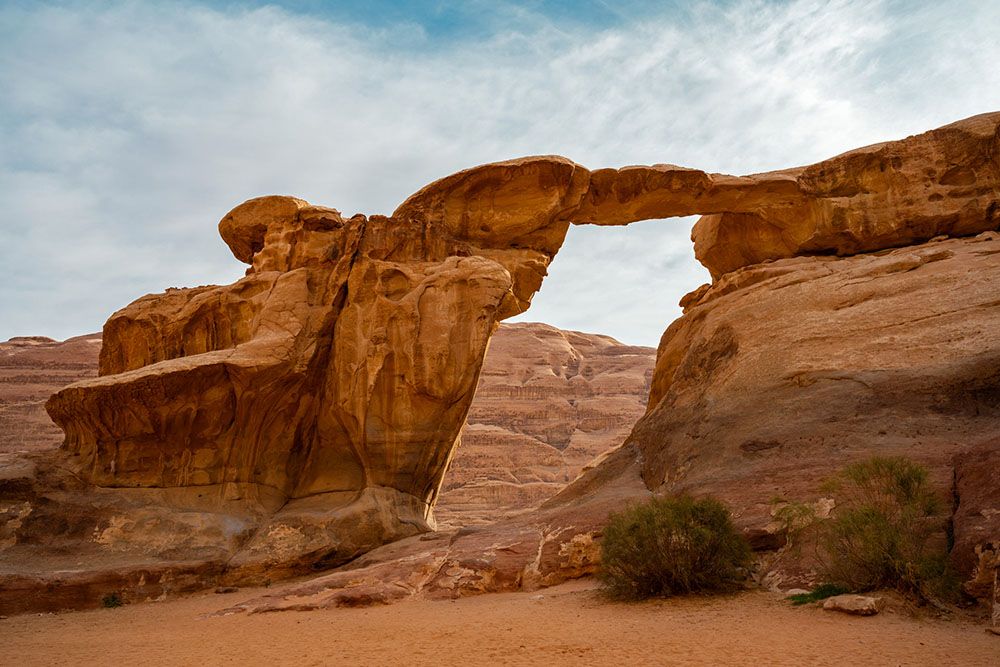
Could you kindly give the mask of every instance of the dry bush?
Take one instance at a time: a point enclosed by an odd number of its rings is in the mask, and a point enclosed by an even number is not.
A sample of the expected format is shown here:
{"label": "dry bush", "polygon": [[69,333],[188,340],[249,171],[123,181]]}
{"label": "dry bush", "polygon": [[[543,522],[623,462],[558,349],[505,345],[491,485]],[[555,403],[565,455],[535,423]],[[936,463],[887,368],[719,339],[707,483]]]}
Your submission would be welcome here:
{"label": "dry bush", "polygon": [[745,577],[750,560],[750,550],[745,540],[734,528],[727,508],[716,499],[680,496],[657,498],[612,515],[603,533],[601,570],[600,575],[606,593],[615,598],[632,600],[696,592],[717,592],[736,589]]}
{"label": "dry bush", "polygon": [[937,516],[943,506],[930,486],[927,469],[903,457],[874,457],[847,467],[826,486],[837,495],[838,507],[833,518],[821,528],[820,543],[824,558],[826,579],[857,592],[892,587],[927,597],[949,597],[956,586],[947,565],[947,551],[931,537],[943,527]]}

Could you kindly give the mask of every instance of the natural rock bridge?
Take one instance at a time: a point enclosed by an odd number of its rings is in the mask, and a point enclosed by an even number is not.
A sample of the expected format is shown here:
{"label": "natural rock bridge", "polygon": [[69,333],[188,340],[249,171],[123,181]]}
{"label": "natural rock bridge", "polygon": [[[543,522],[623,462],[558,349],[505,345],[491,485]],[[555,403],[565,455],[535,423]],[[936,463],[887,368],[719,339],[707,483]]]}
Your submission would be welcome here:
{"label": "natural rock bridge", "polygon": [[[470,405],[489,340],[499,321],[527,310],[571,224],[624,225],[635,221],[702,214],[692,233],[696,256],[718,279],[760,262],[805,255],[850,255],[926,241],[937,236],[965,236],[1000,227],[1000,112],[971,118],[909,139],[859,149],[807,167],[736,178],[668,165],[589,170],[562,157],[533,157],[486,165],[447,176],[412,195],[390,216],[343,218],[338,212],[290,197],[261,197],[239,205],[219,223],[220,233],[237,258],[250,265],[246,276],[232,285],[177,289],[144,297],[114,314],[105,325],[99,377],[71,385],[49,399],[48,412],[67,434],[62,454],[30,464],[50,471],[48,485],[61,491],[31,510],[7,554],[14,559],[63,548],[133,562],[176,562],[178,570],[236,581],[258,581],[345,562],[380,544],[431,529],[432,507]],[[676,360],[662,346],[649,407],[655,406],[670,384]],[[85,516],[100,529],[74,527]],[[684,305],[694,305],[707,287],[691,296]]]}

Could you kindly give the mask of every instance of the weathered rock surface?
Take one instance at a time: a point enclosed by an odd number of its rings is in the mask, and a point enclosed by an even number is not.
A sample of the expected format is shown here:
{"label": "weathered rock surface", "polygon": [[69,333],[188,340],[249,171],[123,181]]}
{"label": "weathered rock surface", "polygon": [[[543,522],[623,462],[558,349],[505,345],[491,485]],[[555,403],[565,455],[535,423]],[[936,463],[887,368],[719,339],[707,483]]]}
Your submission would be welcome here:
{"label": "weathered rock surface", "polygon": [[63,440],[64,434],[49,418],[44,409],[45,402],[53,392],[71,383],[97,375],[97,357],[100,347],[100,334],[77,336],[61,343],[44,337],[19,337],[0,344],[0,453],[51,448],[58,446]]}
{"label": "weathered rock surface", "polygon": [[[513,315],[528,296],[516,286],[544,271],[550,238],[520,239],[517,249],[477,248],[435,219],[419,224],[379,217],[343,219],[337,212],[287,197],[268,197],[244,203],[224,218],[219,230],[239,258],[253,262],[247,277],[231,286],[194,288],[145,297],[112,316],[105,328],[99,378],[74,384],[50,398],[48,412],[66,433],[64,466],[85,482],[103,489],[133,487],[128,493],[100,491],[139,504],[107,520],[132,526],[136,513],[149,516],[156,529],[101,530],[103,547],[144,560],[189,559],[192,551],[218,564],[233,581],[254,581],[348,560],[379,544],[429,529],[430,511],[470,403],[486,346],[501,310]],[[39,545],[29,537],[45,515],[33,509],[19,529],[12,559],[27,561]],[[79,538],[46,522],[47,541]]]}
{"label": "weathered rock surface", "polygon": [[[492,522],[510,512],[530,507],[550,497],[574,478],[587,463],[621,443],[645,408],[655,355],[654,348],[622,345],[608,336],[565,331],[540,323],[502,324],[492,338],[462,438],[449,467],[435,510],[441,527],[455,527]],[[0,344],[1,360],[7,366],[0,368],[0,402],[5,428],[0,453],[55,449],[64,437],[43,409],[46,398],[70,383],[96,376],[102,334],[94,333],[59,342],[34,337]]]}
{"label": "weathered rock surface", "polygon": [[990,518],[1000,490],[993,480],[1000,418],[1000,315],[994,289],[1000,277],[1000,235],[990,231],[973,238],[952,239],[844,258],[816,257],[781,260],[732,272],[687,300],[685,314],[668,328],[660,343],[648,412],[629,437],[639,450],[643,477],[650,488],[662,492],[687,491],[715,494],[732,505],[745,525],[767,525],[774,497],[800,501],[817,501],[821,482],[851,461],[877,455],[903,455],[927,466],[946,507],[958,504],[954,520],[956,566],[970,576],[974,549],[1000,536]]}
{"label": "weathered rock surface", "polygon": [[[820,257],[782,260],[732,273],[688,301],[687,312],[667,330],[660,345],[649,410],[620,447],[536,511],[487,526],[472,535],[460,533],[431,538],[448,544],[449,570],[470,584],[445,587],[449,595],[536,586],[535,556],[540,534],[557,536],[560,544],[598,542],[606,515],[655,492],[712,493],[731,505],[738,525],[749,535],[773,534],[774,498],[813,503],[819,516],[828,516],[836,500],[821,495],[822,483],[848,462],[877,454],[904,455],[927,465],[942,497],[953,500],[953,480],[958,473],[959,511],[954,514],[955,561],[970,578],[973,557],[999,536],[985,522],[1000,490],[990,479],[1000,412],[996,398],[1000,366],[1000,314],[993,288],[1000,279],[1000,234],[987,233],[974,238],[947,240],[883,252],[842,258]],[[386,585],[413,594],[443,595],[432,578],[399,582],[412,560],[428,557],[427,543],[413,538],[369,553],[357,565],[368,568],[334,574],[303,589],[295,584],[237,606],[246,611],[333,605],[363,581],[368,595]],[[763,557],[759,577],[774,585],[809,581],[809,570],[792,551]],[[548,585],[593,570],[600,553],[595,547],[584,568],[575,569],[551,560],[539,570]],[[994,574],[982,560],[983,582]]]}
{"label": "weathered rock surface", "polygon": [[770,197],[742,210],[731,209],[699,220],[692,233],[697,258],[718,278],[722,274],[767,260],[804,255],[848,255],[923,242],[940,235],[963,236],[998,228],[1000,219],[1000,113],[994,112],[969,118],[935,130],[901,140],[861,148],[811,166],[749,177],[753,181],[776,184],[783,178],[791,182],[781,190],[785,198]]}
{"label": "weathered rock surface", "polygon": [[951,552],[951,562],[958,572],[970,573],[964,587],[966,592],[974,597],[985,600],[989,599],[995,587],[996,572],[1000,566],[1000,441],[993,439],[978,447],[965,450],[956,455],[954,463],[954,490],[956,505],[953,518],[953,537],[954,545]]}
{"label": "weathered rock surface", "polygon": [[[861,148],[809,166],[738,177],[664,164],[592,171],[558,157],[511,161],[469,169],[427,186],[400,207],[394,216],[426,219],[423,209],[435,205],[437,213],[429,219],[442,220],[449,229],[477,230],[480,238],[508,239],[544,219],[567,220],[575,224],[622,225],[636,221],[702,214],[692,233],[696,256],[716,279],[726,273],[768,260],[813,255],[850,255],[925,242],[937,236],[965,236],[1000,228],[1000,111],[965,119],[922,134]],[[505,183],[501,191],[492,190],[497,179]]]}
{"label": "weathered rock surface", "polygon": [[596,457],[619,445],[644,411],[654,359],[654,349],[622,345],[610,337],[560,330],[544,324],[503,324],[492,339],[469,415],[435,510],[439,525],[456,527],[493,522],[510,512],[529,507],[555,494]]}
{"label": "weathered rock surface", "polygon": [[609,513],[650,496],[632,463],[635,453],[628,445],[600,465],[585,472],[575,483],[536,511],[521,514],[491,525],[439,532],[408,538],[373,550],[346,567],[308,581],[275,586],[267,595],[242,601],[220,612],[221,614],[266,612],[391,603],[415,595],[446,599],[491,592],[534,590],[595,573],[600,558],[599,539]]}
{"label": "weathered rock surface", "polygon": [[[255,581],[342,563],[379,544],[432,529],[431,511],[472,399],[488,341],[499,320],[526,309],[570,223],[623,224],[640,219],[706,213],[693,232],[696,253],[716,281],[685,299],[686,315],[668,329],[660,345],[648,411],[623,447],[560,494],[536,519],[511,520],[495,530],[559,535],[560,541],[584,534],[573,507],[616,496],[605,487],[640,474],[647,490],[713,492],[731,501],[743,525],[759,526],[775,493],[798,498],[834,465],[872,453],[903,453],[930,464],[943,489],[951,478],[953,457],[996,431],[997,321],[990,286],[995,282],[997,239],[991,236],[879,251],[943,236],[970,235],[1000,226],[1000,112],[978,116],[925,134],[848,153],[812,166],[742,178],[662,165],[592,172],[561,157],[535,157],[477,167],[432,183],[405,201],[390,218],[341,215],[290,197],[266,197],[243,203],[222,220],[219,231],[236,256],[251,265],[246,277],[230,286],[209,286],[144,297],[112,316],[105,327],[99,377],[72,385],[49,399],[48,412],[67,434],[63,453],[10,462],[1,498],[7,516],[5,562],[52,571],[54,554],[72,552],[81,544],[135,567],[192,560],[229,581]],[[543,558],[548,539],[496,541],[485,535],[464,540],[458,567],[478,572],[476,591],[559,578],[561,569],[507,579],[487,572],[493,562]],[[87,511],[103,523],[84,537],[75,518]]]}
{"label": "weathered rock surface", "polygon": [[879,597],[874,597],[859,595],[845,594],[828,598],[824,601],[822,606],[824,610],[840,612],[860,616],[871,616],[879,613],[884,606],[884,599]]}

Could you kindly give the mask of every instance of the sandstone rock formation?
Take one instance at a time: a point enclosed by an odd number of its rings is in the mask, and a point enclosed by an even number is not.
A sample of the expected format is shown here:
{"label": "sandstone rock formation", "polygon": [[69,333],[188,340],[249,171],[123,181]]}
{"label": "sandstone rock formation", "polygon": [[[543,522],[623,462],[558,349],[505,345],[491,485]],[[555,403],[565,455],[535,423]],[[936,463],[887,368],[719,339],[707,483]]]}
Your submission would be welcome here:
{"label": "sandstone rock formation", "polygon": [[533,590],[595,573],[600,557],[599,537],[609,514],[631,503],[648,498],[651,492],[644,486],[634,461],[635,449],[627,444],[617,454],[589,470],[556,497],[543,504],[538,510],[520,514],[491,525],[440,531],[397,541],[372,551],[344,567],[307,581],[275,586],[266,595],[250,598],[223,610],[219,614],[254,613],[391,603],[417,595],[440,599],[452,599],[468,595],[516,590]]}
{"label": "sandstone rock formation", "polygon": [[542,324],[503,324],[492,339],[462,439],[450,467],[435,512],[440,526],[467,526],[495,521],[509,512],[530,507],[555,494],[597,456],[620,444],[644,411],[654,358],[654,349],[623,345],[609,337],[561,330]]}
{"label": "sandstone rock formation", "polygon": [[[776,497],[828,507],[836,501],[821,495],[822,482],[849,462],[876,454],[903,454],[929,467],[938,492],[954,505],[955,562],[961,572],[976,579],[981,570],[983,589],[969,592],[988,600],[993,580],[995,553],[983,547],[1000,538],[995,526],[1000,488],[991,482],[1000,416],[996,396],[1000,367],[1000,314],[992,288],[1000,279],[1000,233],[990,232],[971,238],[949,239],[888,251],[841,258],[819,257],[786,259],[733,272],[689,300],[686,313],[667,330],[660,345],[649,409],[620,447],[536,511],[476,530],[421,536],[373,551],[347,569],[302,585],[292,585],[236,606],[231,613],[351,605],[359,598],[375,602],[417,594],[446,596],[548,585],[595,570],[601,529],[608,513],[656,492],[712,493],[729,503],[742,530],[760,537],[776,530],[772,515]],[[792,551],[764,556],[759,575],[769,585],[815,583]],[[408,578],[413,562],[427,563],[434,576]]]}
{"label": "sandstone rock formation", "polygon": [[[515,314],[525,306],[545,266],[566,228],[546,236],[527,223],[493,247],[519,241],[515,249],[471,246],[475,235],[450,226],[427,206],[423,222],[363,216],[345,220],[337,212],[288,197],[264,197],[239,206],[220,222],[220,232],[237,257],[252,264],[247,276],[231,286],[174,290],[146,297],[113,315],[105,327],[99,378],[71,385],[49,399],[48,412],[66,433],[67,465],[91,485],[148,490],[158,523],[211,550],[234,581],[261,580],[317,565],[341,563],[379,544],[430,528],[430,511],[470,403],[488,340],[501,314]],[[112,540],[114,549],[160,559],[177,550],[175,540],[135,530]],[[166,504],[161,493],[187,494]]]}
{"label": "sandstone rock formation", "polygon": [[968,235],[1000,227],[1000,207],[997,203],[997,190],[1000,185],[1000,112],[979,115],[917,136],[858,149],[810,166],[737,178],[667,165],[594,171],[586,199],[571,219],[575,222],[617,225],[639,220],[708,213],[696,224],[692,236],[697,257],[715,277],[758,262],[802,255],[847,255],[922,242],[939,235]]}
{"label": "sandstone rock formation", "polygon": [[996,346],[989,289],[998,240],[992,235],[916,246],[908,244],[993,230],[1000,224],[1000,112],[979,116],[911,138],[862,149],[804,168],[738,178],[666,165],[591,172],[561,157],[528,158],[466,170],[424,187],[389,217],[351,217],[286,196],[247,201],[223,219],[219,231],[236,256],[252,266],[245,278],[230,286],[177,290],[145,297],[112,316],[105,328],[100,377],[68,387],[49,400],[48,411],[66,433],[65,458],[11,463],[6,485],[8,560],[43,563],[40,554],[88,541],[60,521],[77,506],[110,508],[87,547],[237,580],[258,580],[343,562],[377,544],[431,529],[430,512],[470,404],[487,343],[499,320],[526,309],[570,223],[624,224],[636,220],[703,213],[693,233],[696,255],[712,272],[714,283],[685,298],[686,315],[668,329],[659,347],[649,409],[624,445],[531,518],[517,518],[490,533],[430,537],[449,554],[427,582],[445,574],[453,589],[486,590],[543,583],[593,569],[592,557],[576,555],[574,544],[593,544],[601,519],[614,504],[654,491],[707,490],[730,500],[747,527],[767,519],[767,497],[803,493],[833,464],[874,452],[906,453],[929,463],[944,484],[952,458],[995,428],[993,404]]}
{"label": "sandstone rock formation", "polygon": [[[527,508],[551,496],[576,477],[585,464],[621,443],[645,409],[655,356],[654,348],[623,345],[606,336],[567,331],[536,323],[501,324],[491,341],[460,445],[451,462],[435,509],[439,524],[456,527],[491,522],[509,512]],[[45,399],[68,384],[97,375],[101,336],[99,332],[59,342],[33,337],[0,344],[0,421],[3,425],[0,453],[54,449],[62,440],[62,434],[44,411]]]}
{"label": "sandstone rock formation", "polygon": [[[969,455],[983,447],[995,453],[1000,416],[996,399],[1000,374],[1000,316],[992,289],[1000,276],[1000,237],[993,231],[971,238],[942,240],[889,251],[839,258],[817,257],[788,259],[735,271],[688,299],[685,314],[668,329],[661,341],[648,411],[631,435],[643,463],[642,476],[651,490],[711,492],[734,505],[744,523],[766,527],[774,500],[819,501],[821,483],[846,463],[874,455],[902,455],[926,465],[946,506],[959,508],[954,517],[954,563],[968,576],[975,546],[990,537],[989,521],[979,513],[1000,501],[996,486],[988,483],[991,468],[986,457]],[[955,484],[956,475],[973,483]]]}
{"label": "sandstone rock formation", "polygon": [[19,337],[0,344],[0,453],[53,448],[63,441],[63,433],[49,418],[44,409],[44,403],[53,392],[68,384],[97,375],[97,357],[100,347],[100,334],[75,337],[62,342],[42,337]]}

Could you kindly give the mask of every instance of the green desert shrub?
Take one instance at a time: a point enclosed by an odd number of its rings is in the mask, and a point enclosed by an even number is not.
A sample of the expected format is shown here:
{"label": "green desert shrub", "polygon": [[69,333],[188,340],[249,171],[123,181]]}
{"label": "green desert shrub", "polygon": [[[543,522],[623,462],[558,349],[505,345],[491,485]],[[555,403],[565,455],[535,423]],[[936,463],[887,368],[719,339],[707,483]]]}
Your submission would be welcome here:
{"label": "green desert shrub", "polygon": [[896,588],[932,597],[940,597],[950,587],[945,548],[941,540],[931,539],[943,527],[937,516],[941,510],[941,502],[930,486],[927,469],[903,457],[874,457],[845,467],[826,487],[837,497],[837,510],[821,531],[820,544],[824,554],[826,578],[857,592],[883,588]]}
{"label": "green desert shrub", "polygon": [[727,508],[716,499],[679,496],[656,498],[611,516],[602,536],[600,578],[607,594],[615,598],[632,600],[704,591],[715,592],[735,589],[745,577],[745,569],[750,563],[750,550],[745,540],[734,528]]}
{"label": "green desert shrub", "polygon": [[815,507],[808,503],[793,501],[789,502],[780,497],[772,498],[771,503],[773,507],[772,516],[781,526],[785,534],[787,547],[797,554],[801,549],[801,542],[804,535],[816,525],[818,519]]}
{"label": "green desert shrub", "polygon": [[786,599],[791,601],[793,605],[797,606],[820,601],[835,596],[850,592],[842,585],[825,583],[818,586],[808,593],[794,594],[787,597]]}

